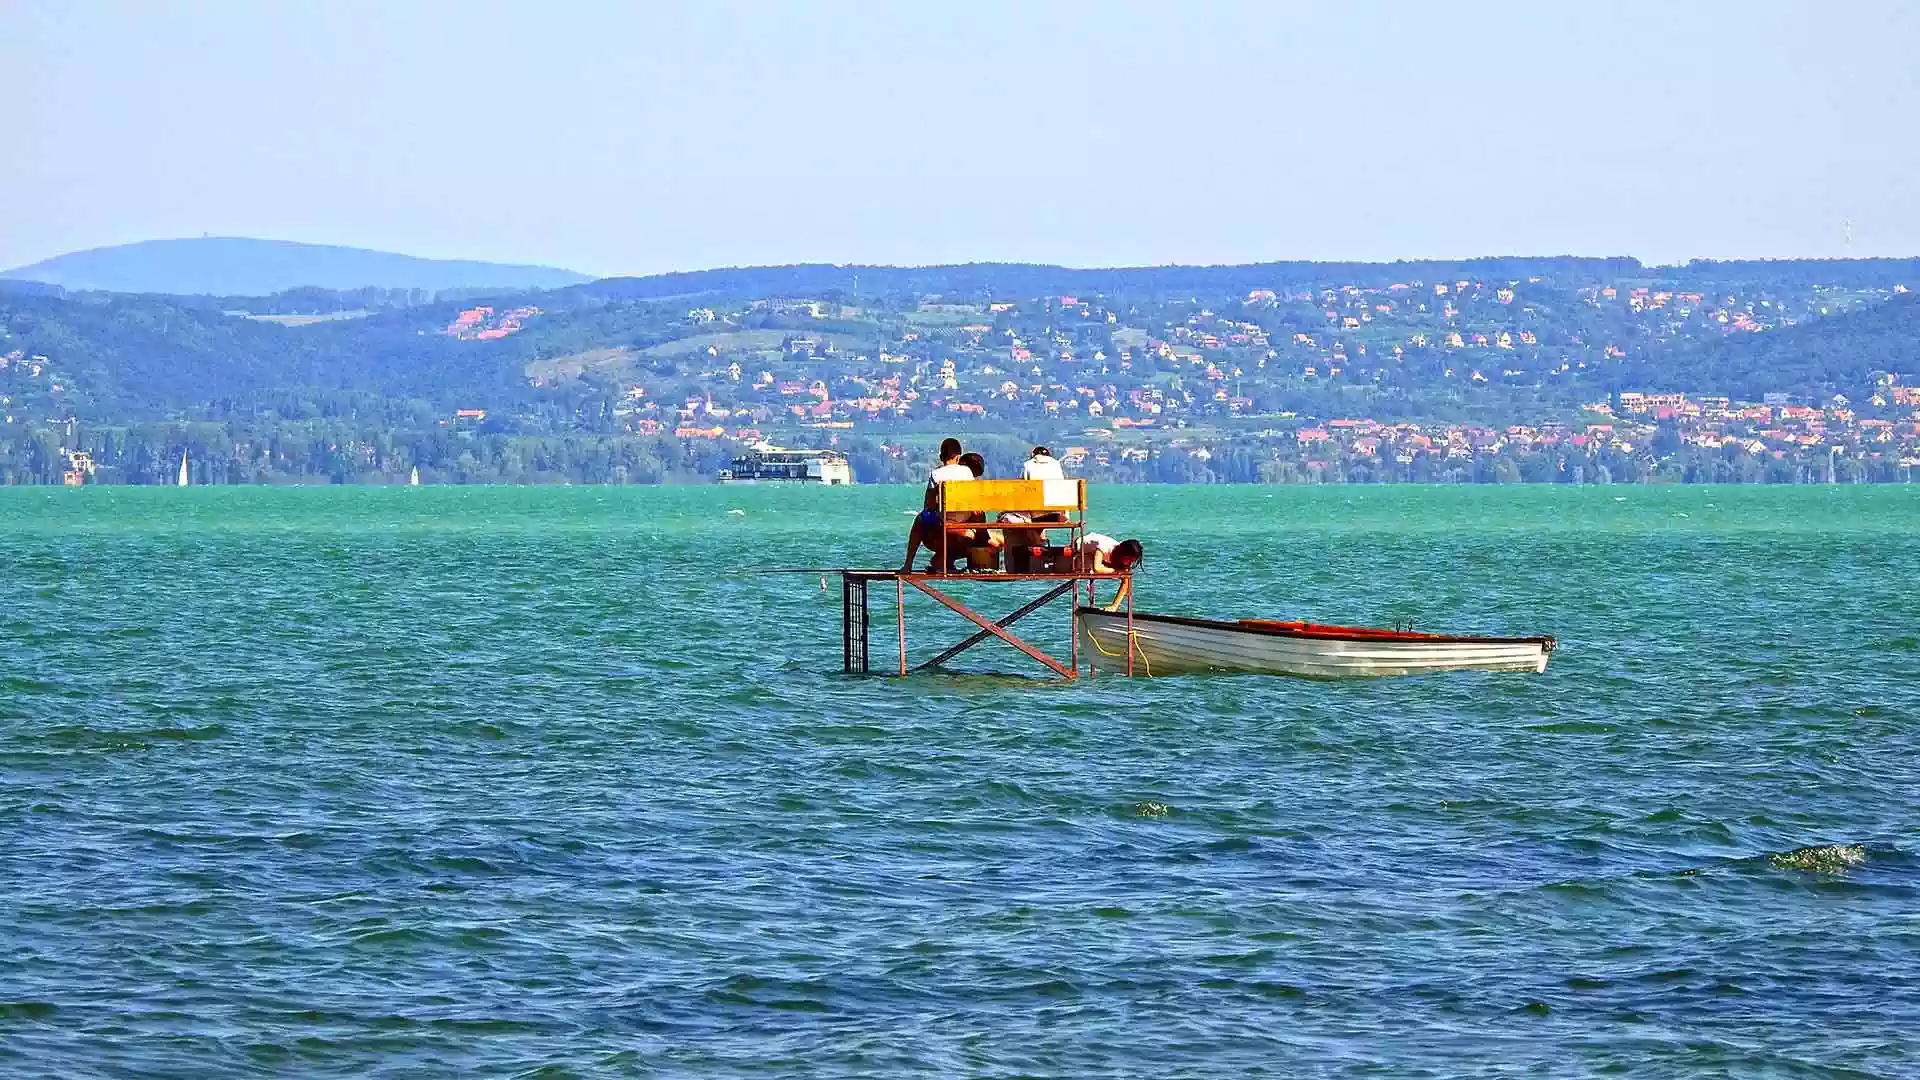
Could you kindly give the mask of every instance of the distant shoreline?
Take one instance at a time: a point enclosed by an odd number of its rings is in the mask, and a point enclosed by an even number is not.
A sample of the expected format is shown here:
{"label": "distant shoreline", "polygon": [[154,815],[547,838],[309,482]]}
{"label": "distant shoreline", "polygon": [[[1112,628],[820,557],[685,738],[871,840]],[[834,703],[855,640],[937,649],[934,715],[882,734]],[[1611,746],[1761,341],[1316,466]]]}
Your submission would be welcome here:
{"label": "distant shoreline", "polygon": [[[1908,486],[1913,480],[1819,480],[1767,481],[1656,479],[1628,481],[1571,481],[1385,480],[1381,481],[1293,480],[1266,482],[1216,481],[1109,480],[1089,481],[1097,487],[1237,488],[1252,489],[1339,487],[1344,488],[1619,488],[1794,487],[1823,488]],[[237,483],[193,483],[191,488],[296,488],[300,489],[420,487],[425,488],[549,488],[582,487],[617,489],[682,488],[723,488],[713,479],[668,480],[654,483],[626,483],[562,480],[499,480],[464,482],[426,482],[411,486],[405,477],[390,480],[334,482],[324,479],[275,480]],[[83,485],[37,482],[0,484],[0,490],[160,489],[177,487],[169,483],[91,483]],[[726,490],[827,490],[830,484],[770,483],[725,486]],[[917,489],[919,482],[906,481],[831,486],[834,491],[865,489]]]}

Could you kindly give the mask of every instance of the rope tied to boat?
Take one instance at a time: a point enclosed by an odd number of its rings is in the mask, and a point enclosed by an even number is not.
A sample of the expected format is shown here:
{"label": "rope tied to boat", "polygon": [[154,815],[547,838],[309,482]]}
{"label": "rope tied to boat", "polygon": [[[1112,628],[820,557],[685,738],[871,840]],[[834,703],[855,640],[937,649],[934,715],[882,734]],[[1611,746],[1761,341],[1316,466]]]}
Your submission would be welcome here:
{"label": "rope tied to boat", "polygon": [[[1126,632],[1129,646],[1139,658],[1147,677],[1153,678],[1147,656],[1138,643],[1138,631],[1130,627]],[[1110,658],[1127,656],[1125,652],[1109,652],[1100,643],[1096,632],[1089,628],[1087,639],[1097,652]]]}

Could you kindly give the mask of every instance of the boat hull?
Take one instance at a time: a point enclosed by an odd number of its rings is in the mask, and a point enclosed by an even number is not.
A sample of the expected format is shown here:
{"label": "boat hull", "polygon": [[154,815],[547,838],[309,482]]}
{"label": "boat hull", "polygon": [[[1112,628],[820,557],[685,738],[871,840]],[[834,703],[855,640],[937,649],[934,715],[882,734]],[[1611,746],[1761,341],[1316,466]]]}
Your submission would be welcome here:
{"label": "boat hull", "polygon": [[719,476],[715,482],[721,485],[787,485],[810,486],[851,486],[853,482],[850,478],[792,477],[743,477]]}
{"label": "boat hull", "polygon": [[[1332,627],[1297,630],[1278,623],[1240,623],[1137,613],[1132,617],[1134,672],[1153,675],[1210,671],[1234,671],[1324,679],[1336,679],[1425,674],[1445,671],[1544,672],[1555,644],[1551,637],[1509,638],[1411,634]],[[1128,615],[1084,606],[1078,610],[1081,639],[1099,669],[1126,668],[1128,651]]]}

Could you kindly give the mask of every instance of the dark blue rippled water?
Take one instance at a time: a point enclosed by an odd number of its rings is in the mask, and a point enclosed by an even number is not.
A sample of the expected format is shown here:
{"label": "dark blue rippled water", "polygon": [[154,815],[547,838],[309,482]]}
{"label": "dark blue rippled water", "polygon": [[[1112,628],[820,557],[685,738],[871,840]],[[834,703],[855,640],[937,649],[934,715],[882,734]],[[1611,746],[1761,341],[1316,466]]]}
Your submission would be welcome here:
{"label": "dark blue rippled water", "polygon": [[[1001,645],[974,651],[959,673],[898,679],[839,676],[838,583],[729,573],[753,565],[892,565],[917,491],[737,489],[0,489],[0,1073],[25,1076],[838,1075],[1413,1076],[1511,1075],[1920,1076],[1920,548],[1913,488],[1123,488],[1095,492],[1097,524],[1148,543],[1141,609],[1558,635],[1550,672],[1327,684],[1234,675],[1055,683]],[[921,599],[909,618],[922,657],[968,629]],[[1022,625],[1064,648],[1063,611]],[[891,596],[875,604],[877,649],[892,635]],[[986,607],[1013,607],[1013,594],[973,587]]]}

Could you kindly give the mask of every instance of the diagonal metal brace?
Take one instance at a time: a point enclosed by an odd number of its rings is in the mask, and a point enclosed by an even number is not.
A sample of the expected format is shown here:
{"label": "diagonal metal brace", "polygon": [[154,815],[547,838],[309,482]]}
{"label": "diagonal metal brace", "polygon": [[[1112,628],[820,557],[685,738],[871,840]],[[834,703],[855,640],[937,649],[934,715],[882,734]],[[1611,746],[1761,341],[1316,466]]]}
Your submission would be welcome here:
{"label": "diagonal metal brace", "polygon": [[1076,673],[1043,652],[1011,634],[992,621],[976,613],[957,601],[914,577],[902,576],[902,580],[976,624],[985,632],[996,636],[1068,680],[1076,678]]}
{"label": "diagonal metal brace", "polygon": [[[1077,581],[1060,585],[1022,606],[998,621],[997,625],[1004,628],[1061,596],[1077,585]],[[922,671],[937,667],[963,652],[985,641],[994,634],[989,630],[983,629],[945,650],[933,658],[917,666],[915,671]]]}

